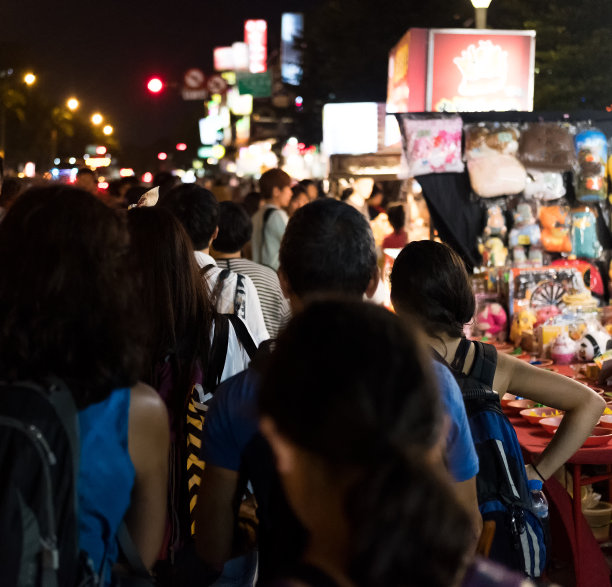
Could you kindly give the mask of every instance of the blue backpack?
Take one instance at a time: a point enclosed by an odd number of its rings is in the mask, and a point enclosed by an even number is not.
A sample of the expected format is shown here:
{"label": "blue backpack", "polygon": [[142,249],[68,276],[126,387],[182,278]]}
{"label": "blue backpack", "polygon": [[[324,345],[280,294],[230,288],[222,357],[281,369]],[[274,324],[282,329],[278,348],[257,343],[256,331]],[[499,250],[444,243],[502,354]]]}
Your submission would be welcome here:
{"label": "blue backpack", "polygon": [[[541,519],[534,514],[521,450],[515,431],[502,410],[499,396],[492,388],[497,362],[497,350],[491,345],[462,339],[452,362],[449,366],[462,392],[472,436],[479,460],[479,472],[476,479],[479,508],[484,521],[495,520],[496,528],[489,557],[493,560],[532,577],[540,577],[546,565],[546,534]],[[471,343],[475,345],[475,358],[469,373],[463,373],[464,363]]]}

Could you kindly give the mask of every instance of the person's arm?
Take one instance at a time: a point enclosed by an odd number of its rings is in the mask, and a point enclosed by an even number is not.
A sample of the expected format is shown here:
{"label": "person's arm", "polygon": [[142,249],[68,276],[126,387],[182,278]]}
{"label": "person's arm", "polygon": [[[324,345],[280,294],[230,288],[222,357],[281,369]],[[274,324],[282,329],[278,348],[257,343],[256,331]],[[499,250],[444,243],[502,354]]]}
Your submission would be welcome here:
{"label": "person's arm", "polygon": [[202,476],[195,513],[195,537],[196,551],[203,562],[217,571],[221,571],[226,561],[232,557],[234,540],[237,523],[240,500],[239,490],[239,472],[207,464]]}
{"label": "person's arm", "polygon": [[151,568],[157,559],[163,538],[166,517],[167,501],[169,441],[169,428],[167,411],[163,401],[154,389],[141,382],[132,387],[129,415],[128,441],[129,453],[135,469],[135,480],[130,506],[126,515],[126,523],[132,539],[146,568]]}
{"label": "person's arm", "polygon": [[[605,408],[605,401],[592,390],[584,385],[572,379],[556,373],[535,367],[513,357],[500,353],[493,388],[502,396],[506,392],[522,396],[542,404],[564,411],[565,415],[556,433],[536,464],[538,470],[544,479],[548,479],[580,448],[597,423]],[[527,466],[528,478],[540,479],[533,467]]]}
{"label": "person's arm", "polygon": [[483,526],[482,516],[479,510],[476,485],[476,476],[465,481],[455,482],[453,485],[456,494],[459,501],[465,508],[472,520],[473,533],[473,540],[472,549],[475,549],[481,534]]}

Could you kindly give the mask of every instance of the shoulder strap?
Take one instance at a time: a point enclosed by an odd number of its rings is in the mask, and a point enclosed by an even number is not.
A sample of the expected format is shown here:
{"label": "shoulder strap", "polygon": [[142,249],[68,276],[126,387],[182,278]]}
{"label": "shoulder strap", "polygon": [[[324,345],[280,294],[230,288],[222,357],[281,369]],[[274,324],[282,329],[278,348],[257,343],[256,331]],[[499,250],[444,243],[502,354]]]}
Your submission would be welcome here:
{"label": "shoulder strap", "polygon": [[497,359],[497,351],[493,345],[482,343],[475,340],[475,353],[474,362],[470,374],[470,376],[476,379],[491,388],[493,387],[493,382],[496,369]]}
{"label": "shoulder strap", "polygon": [[214,334],[209,353],[209,359],[204,378],[203,385],[207,393],[213,392],[219,383],[222,375],[227,353],[229,333],[229,321],[227,315],[219,314],[215,317],[214,324]]}
{"label": "shoulder strap", "polygon": [[243,318],[246,314],[245,301],[246,294],[245,283],[245,276],[240,273],[236,273],[237,277],[235,293],[234,298],[234,315],[242,315]]}
{"label": "shoulder strap", "polygon": [[266,225],[268,221],[271,216],[277,209],[273,207],[270,207],[265,210],[263,217],[262,231],[265,230]]}
{"label": "shoulder strap", "polygon": [[211,302],[216,309],[217,304],[225,283],[225,281],[231,273],[229,269],[223,269],[218,275],[217,280],[213,289],[211,293]]}
{"label": "shoulder strap", "polygon": [[467,355],[470,347],[470,343],[466,338],[461,338],[458,346],[453,360],[449,367],[458,373],[462,373]]}
{"label": "shoulder strap", "polygon": [[132,539],[125,521],[122,521],[117,532],[117,539],[122,553],[130,568],[129,580],[129,584],[135,587],[140,586],[153,586],[153,581],[149,572],[146,568]]}
{"label": "shoulder strap", "polygon": [[239,341],[247,353],[250,359],[253,358],[257,350],[257,346],[253,340],[245,324],[239,317],[234,314],[229,314],[227,317],[233,326]]}
{"label": "shoulder strap", "polygon": [[215,266],[214,264],[208,264],[200,269],[200,276],[203,277],[204,277],[209,270]]}

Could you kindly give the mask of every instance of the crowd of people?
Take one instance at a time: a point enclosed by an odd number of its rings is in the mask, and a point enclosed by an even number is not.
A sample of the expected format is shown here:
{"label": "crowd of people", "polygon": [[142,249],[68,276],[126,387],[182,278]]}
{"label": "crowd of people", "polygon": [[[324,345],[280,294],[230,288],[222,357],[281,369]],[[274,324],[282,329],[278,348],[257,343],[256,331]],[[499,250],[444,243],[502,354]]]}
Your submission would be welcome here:
{"label": "crowd of people", "polygon": [[[321,587],[530,585],[530,578],[475,555],[483,527],[477,491],[479,464],[461,392],[445,361],[451,364],[474,312],[474,298],[464,263],[448,246],[428,240],[407,244],[404,209],[400,204],[385,210],[394,229],[388,244],[402,249],[391,275],[395,314],[373,302],[380,280],[375,241],[369,221],[383,210],[380,193],[346,195],[345,202],[322,196],[313,181],[297,184],[281,169],[272,169],[260,176],[259,189],[240,202],[218,200],[208,188],[160,177],[158,202],[151,207],[137,205],[146,189],[133,181],[122,182],[114,196],[100,197],[90,171],[79,172],[75,186],[15,186],[7,180],[0,194],[0,367],[4,381],[60,377],[71,391],[79,411],[81,453],[78,480],[78,516],[81,546],[105,586],[130,573],[116,539],[124,521],[142,562],[161,586],[215,585]],[[498,393],[516,392],[567,412],[561,427],[539,461],[525,468],[526,478],[547,480],[583,444],[605,407],[602,399],[582,384],[500,354],[493,386]],[[463,369],[469,374],[477,350],[468,348]]]}

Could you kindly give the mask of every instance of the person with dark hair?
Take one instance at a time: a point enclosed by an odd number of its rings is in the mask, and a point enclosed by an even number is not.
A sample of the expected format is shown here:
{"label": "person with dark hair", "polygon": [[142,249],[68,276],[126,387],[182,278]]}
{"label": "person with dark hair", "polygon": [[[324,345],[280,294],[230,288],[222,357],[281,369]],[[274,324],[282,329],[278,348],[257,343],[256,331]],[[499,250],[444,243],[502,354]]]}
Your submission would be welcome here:
{"label": "person with dark hair", "polygon": [[[199,509],[197,513],[196,546],[201,557],[210,565],[218,568],[231,556],[236,517],[235,497],[241,494],[244,479],[251,480],[258,503],[260,576],[267,579],[291,566],[302,555],[304,532],[288,509],[273,468],[273,460],[266,444],[258,433],[256,408],[260,370],[255,366],[229,380],[219,387],[211,404],[204,429],[203,456],[207,463],[200,488]],[[333,199],[320,199],[299,209],[289,222],[281,247],[279,276],[281,284],[294,312],[299,312],[310,298],[325,295],[339,295],[357,300],[375,293],[378,280],[375,245],[369,223],[362,214],[349,205]],[[434,364],[433,368],[444,392],[442,399],[449,418],[446,450],[449,465],[458,489],[465,485],[472,490],[457,495],[472,511],[474,529],[470,543],[474,543],[479,531],[478,516],[473,479],[479,468],[459,389],[452,376],[442,366]],[[317,345],[328,333],[324,329],[308,344]],[[319,377],[326,378],[325,372],[319,372]]]}
{"label": "person with dark hair", "polygon": [[30,189],[19,198],[0,225],[0,368],[3,378],[11,380],[41,380],[51,375],[61,378],[72,392],[79,414],[81,456],[78,482],[80,547],[90,556],[95,570],[110,584],[112,567],[118,556],[116,537],[119,526],[124,518],[143,563],[149,569],[156,559],[163,536],[166,499],[169,438],[166,408],[155,391],[138,380],[142,358],[143,322],[127,259],[129,237],[123,219],[88,193],[71,187],[54,186],[48,188]]}
{"label": "person with dark hair", "polygon": [[404,206],[400,204],[390,206],[387,212],[389,222],[393,228],[394,232],[383,239],[382,246],[383,249],[390,248],[396,248],[401,249],[408,243],[408,235],[405,229],[406,216]]}
{"label": "person with dark hair", "polygon": [[211,301],[218,312],[236,314],[246,323],[257,345],[270,337],[266,328],[257,291],[248,275],[241,274],[219,267],[210,253],[211,243],[218,235],[219,211],[219,204],[211,192],[194,184],[181,184],[160,198],[158,205],[171,211],[183,225],[192,242],[196,261],[201,271],[201,275],[207,284]]}
{"label": "person with dark hair", "polygon": [[383,206],[383,202],[384,194],[380,184],[374,183],[371,193],[369,197],[366,201],[368,207],[368,211],[370,220],[374,220],[378,215],[386,212]]}
{"label": "person with dark hair", "polygon": [[246,194],[241,204],[249,216],[252,217],[259,209],[262,201],[261,194],[258,192],[253,191]]}
{"label": "person with dark hair", "polygon": [[352,585],[356,587],[403,585],[446,587],[459,584],[470,552],[471,521],[454,494],[439,455],[444,423],[435,379],[413,323],[402,320],[381,307],[361,302],[314,301],[292,320],[280,338],[261,385],[259,397],[261,428],[275,455],[276,467],[290,506],[309,535],[302,559],[278,585],[290,586]]}
{"label": "person with dark hair", "polygon": [[289,204],[292,194],[290,176],[279,168],[267,170],[260,178],[259,184],[263,205],[253,216],[252,257],[255,262],[268,266],[277,271],[279,264],[278,256],[280,245],[288,220],[288,216],[285,210]]}
{"label": "person with dark hair", "polygon": [[18,198],[26,191],[29,186],[29,181],[24,181],[23,179],[14,177],[9,177],[3,180],[0,190],[0,221],[2,220],[8,211]]}
{"label": "person with dark hair", "polygon": [[288,216],[290,217],[294,214],[296,210],[307,204],[311,201],[305,188],[298,184],[292,188],[293,194],[288,205],[287,210]]}
{"label": "person with dark hair", "polygon": [[[391,276],[391,298],[398,313],[410,313],[418,318],[427,336],[429,345],[448,363],[452,362],[464,337],[463,328],[473,317],[475,310],[475,299],[464,263],[455,251],[448,245],[431,241],[415,241],[405,247],[395,261]],[[526,466],[527,478],[545,481],[577,451],[591,432],[603,412],[606,403],[594,391],[572,379],[547,370],[538,368],[505,353],[498,353],[493,388],[501,397],[506,393],[513,393],[566,412],[557,432],[537,462]],[[475,358],[475,342],[470,342],[462,372],[469,373]]]}
{"label": "person with dark hair", "polygon": [[180,178],[168,171],[158,171],[153,178],[152,185],[158,187],[159,191],[159,195],[160,199],[164,197],[170,191],[181,184]]}
{"label": "person with dark hair", "polygon": [[319,190],[316,183],[310,179],[303,179],[297,184],[302,188],[306,194],[310,203],[315,200],[319,197]]}
{"label": "person with dark hair", "polygon": [[277,274],[270,268],[241,257],[241,251],[251,238],[252,232],[252,225],[251,220],[246,212],[240,205],[233,202],[226,201],[219,204],[220,211],[217,237],[212,243],[213,254],[218,266],[250,277],[258,293],[264,320],[268,333],[272,338],[276,338],[280,329],[286,322],[290,314],[289,305],[282,292]]}
{"label": "person with dark hair", "polygon": [[75,187],[85,191],[97,197],[99,196],[98,183],[96,173],[91,169],[87,167],[82,167],[77,172],[76,176]]}

